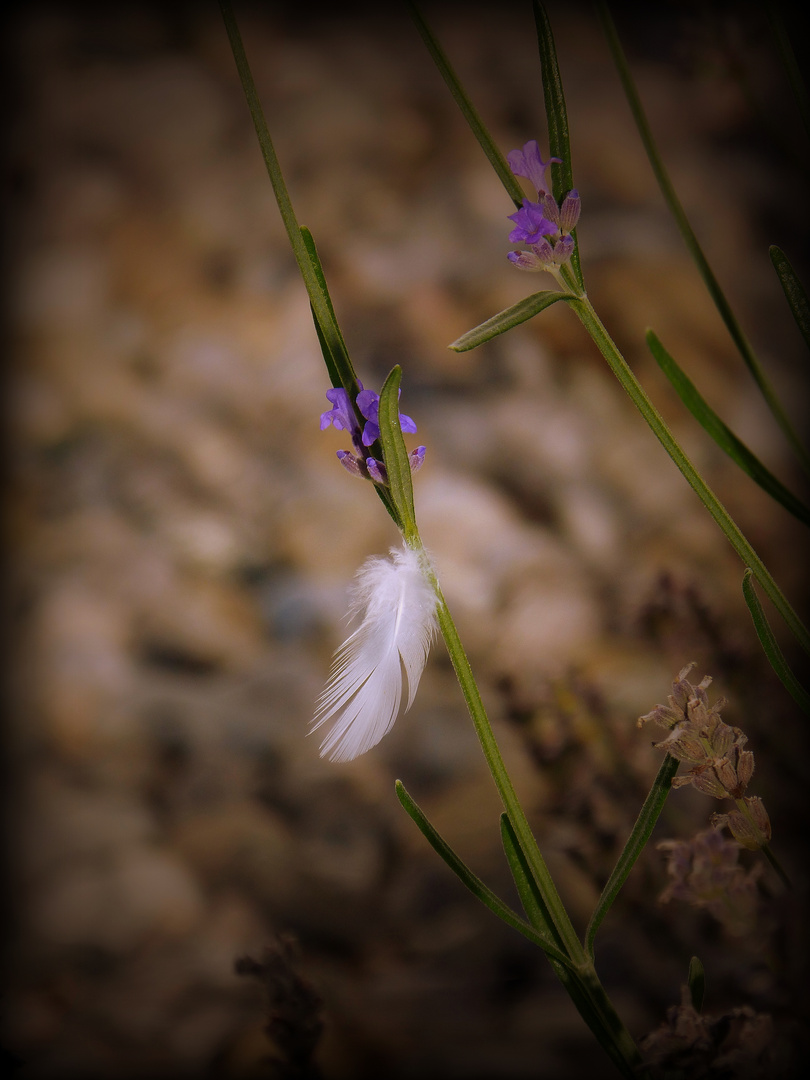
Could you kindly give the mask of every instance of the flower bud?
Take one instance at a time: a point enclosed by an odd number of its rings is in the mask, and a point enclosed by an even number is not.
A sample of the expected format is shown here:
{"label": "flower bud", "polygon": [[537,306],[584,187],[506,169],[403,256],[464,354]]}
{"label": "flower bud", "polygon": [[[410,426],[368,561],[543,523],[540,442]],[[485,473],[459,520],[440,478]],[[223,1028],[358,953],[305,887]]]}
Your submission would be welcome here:
{"label": "flower bud", "polygon": [[565,235],[569,234],[576,226],[580,216],[581,204],[580,197],[577,190],[572,189],[564,199],[560,208],[558,220],[561,232]]}

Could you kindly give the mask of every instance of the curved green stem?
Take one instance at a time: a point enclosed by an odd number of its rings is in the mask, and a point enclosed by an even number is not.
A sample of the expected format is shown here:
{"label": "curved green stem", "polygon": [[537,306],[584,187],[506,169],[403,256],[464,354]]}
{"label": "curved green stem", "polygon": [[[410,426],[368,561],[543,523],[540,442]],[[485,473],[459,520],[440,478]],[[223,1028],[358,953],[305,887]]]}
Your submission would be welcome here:
{"label": "curved green stem", "polygon": [[804,650],[810,654],[810,634],[744,535],[685,454],[611,338],[587,297],[565,300],[575,312],[602,353],[611,369],[669,455],[723,532],[746,566],[750,567],[754,575]]}

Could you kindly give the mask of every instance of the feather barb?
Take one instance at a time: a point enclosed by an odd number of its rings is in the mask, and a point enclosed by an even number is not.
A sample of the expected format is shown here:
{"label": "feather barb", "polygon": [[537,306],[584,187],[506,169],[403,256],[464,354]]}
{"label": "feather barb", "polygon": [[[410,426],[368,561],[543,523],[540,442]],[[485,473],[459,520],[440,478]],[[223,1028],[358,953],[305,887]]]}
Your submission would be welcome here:
{"label": "feather barb", "polygon": [[336,651],[327,684],[317,703],[312,731],[334,718],[334,723],[321,744],[320,753],[335,762],[350,761],[372,748],[390,731],[399,713],[402,700],[406,693],[405,712],[412,705],[436,629],[436,595],[427,575],[427,558],[424,551],[404,546],[390,550],[390,557],[372,557],[359,569],[353,593],[350,615],[361,618],[358,627]]}

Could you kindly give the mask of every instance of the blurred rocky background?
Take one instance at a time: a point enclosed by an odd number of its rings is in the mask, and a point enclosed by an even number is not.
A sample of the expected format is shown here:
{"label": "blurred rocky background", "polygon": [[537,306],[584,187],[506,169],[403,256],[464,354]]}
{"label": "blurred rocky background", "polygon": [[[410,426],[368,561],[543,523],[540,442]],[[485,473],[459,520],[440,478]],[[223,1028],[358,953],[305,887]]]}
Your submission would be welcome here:
{"label": "blurred rocky background", "polygon": [[[8,291],[7,513],[11,602],[5,785],[8,937],[3,1014],[5,1060],[23,1079],[160,1077],[501,1078],[607,1076],[609,1067],[539,952],[480,907],[432,853],[393,796],[398,777],[477,873],[517,905],[499,842],[498,802],[441,643],[434,648],[415,706],[376,750],[346,767],[322,762],[306,728],[343,630],[347,591],[357,567],[397,539],[373,491],[338,466],[341,433],[317,430],[328,387],[305,297],[275,206],[216,4],[31,4],[9,18]],[[730,703],[723,717],[747,732],[759,768],[750,788],[770,809],[776,851],[797,885],[791,895],[766,868],[743,926],[660,896],[668,881],[663,853],[647,849],[598,937],[597,966],[633,1034],[655,1030],[679,999],[693,953],[707,966],[706,1010],[717,1015],[745,1006],[772,1018],[761,1076],[791,1075],[805,1025],[804,828],[807,741],[797,711],[764,662],[741,596],[742,565],[619,388],[572,314],[560,306],[474,353],[455,356],[446,345],[479,321],[549,282],[517,272],[505,259],[511,206],[401,8],[237,3],[236,11],[299,219],[314,231],[354,362],[365,384],[378,388],[394,362],[404,366],[402,409],[416,419],[428,459],[416,482],[417,511],[510,768],[561,892],[583,927],[662,759],[635,719],[665,699],[672,677],[691,659]],[[798,425],[804,420],[803,350],[766,252],[779,242],[807,279],[806,143],[759,4],[685,4],[619,8],[620,29],[672,177],[709,257]],[[655,185],[591,7],[556,3],[550,7],[569,104],[583,263],[592,300],[661,410],[790,596],[802,606],[801,528],[735,469],[688,418],[645,351],[642,332],[651,325],[725,419],[787,484],[801,487],[793,463],[701,285]],[[503,151],[545,135],[531,6],[426,3],[425,10]],[[655,838],[689,839],[723,806],[684,788],[670,798]]]}

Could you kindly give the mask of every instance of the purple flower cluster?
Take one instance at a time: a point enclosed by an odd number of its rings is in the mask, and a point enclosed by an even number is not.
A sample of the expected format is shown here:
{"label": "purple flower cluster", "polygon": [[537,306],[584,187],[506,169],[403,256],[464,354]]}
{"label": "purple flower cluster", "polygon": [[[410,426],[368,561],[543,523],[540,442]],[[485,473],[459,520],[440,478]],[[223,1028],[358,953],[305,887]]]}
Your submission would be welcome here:
{"label": "purple flower cluster", "polygon": [[[384,463],[366,454],[366,450],[380,437],[379,420],[379,395],[372,391],[364,389],[358,379],[359,392],[356,399],[357,408],[365,421],[362,429],[347,391],[341,388],[332,388],[325,394],[333,407],[320,415],[320,429],[325,430],[330,424],[339,430],[350,432],[355,453],[344,450],[337,451],[337,456],[345,468],[354,475],[371,479],[379,483],[387,484],[387,477]],[[426,447],[420,446],[409,453],[411,470],[415,472],[420,468],[424,460]],[[400,426],[403,432],[415,433],[418,427],[409,416],[399,413]]]}
{"label": "purple flower cluster", "polygon": [[548,189],[547,172],[552,163],[562,163],[559,158],[551,158],[544,163],[536,140],[529,140],[521,150],[513,150],[508,154],[507,161],[514,175],[528,178],[537,191],[537,202],[524,198],[522,207],[508,218],[516,224],[509,236],[510,241],[528,244],[530,251],[509,251],[507,258],[519,268],[530,271],[555,270],[570,259],[574,249],[574,239],[570,234],[578,222],[580,211],[580,199],[577,190],[570,191],[559,206]]}

